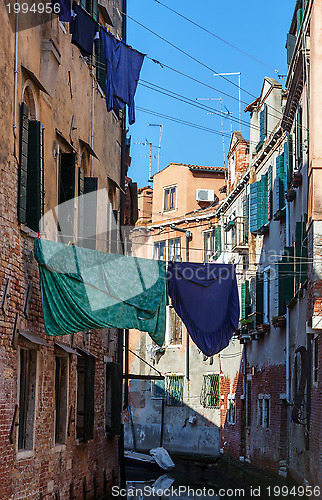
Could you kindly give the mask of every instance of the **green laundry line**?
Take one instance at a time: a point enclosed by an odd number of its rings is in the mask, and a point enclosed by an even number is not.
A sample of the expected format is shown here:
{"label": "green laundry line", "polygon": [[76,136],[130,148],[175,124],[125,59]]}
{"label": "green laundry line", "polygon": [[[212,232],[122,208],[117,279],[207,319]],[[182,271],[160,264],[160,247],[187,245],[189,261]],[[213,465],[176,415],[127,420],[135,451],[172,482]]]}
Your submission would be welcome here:
{"label": "green laundry line", "polygon": [[166,321],[166,308],[168,297],[165,262],[114,254],[104,253],[98,251],[37,238],[34,243],[34,253],[39,266],[44,322],[46,334],[52,336],[65,335],[94,329],[109,328],[135,329],[149,333],[154,342],[160,346],[164,344]]}

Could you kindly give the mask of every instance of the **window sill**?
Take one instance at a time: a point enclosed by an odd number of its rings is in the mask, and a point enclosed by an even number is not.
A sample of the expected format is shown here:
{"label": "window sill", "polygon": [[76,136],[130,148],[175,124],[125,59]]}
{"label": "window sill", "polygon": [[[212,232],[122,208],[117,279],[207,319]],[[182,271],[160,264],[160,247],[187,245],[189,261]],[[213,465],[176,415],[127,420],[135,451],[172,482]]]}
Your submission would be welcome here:
{"label": "window sill", "polygon": [[182,348],[182,344],[169,344],[165,347],[167,347],[167,349],[171,349],[171,348],[175,349],[179,349]]}
{"label": "window sill", "polygon": [[17,452],[17,460],[22,460],[34,457],[35,455],[35,454],[34,450],[22,450]]}
{"label": "window sill", "polygon": [[52,449],[53,452],[61,452],[66,451],[67,447],[66,444],[55,444]]}
{"label": "window sill", "polygon": [[176,212],[177,210],[177,208],[173,208],[175,209],[164,210],[163,209],[162,214],[166,214]]}
{"label": "window sill", "polygon": [[26,234],[32,238],[36,238],[38,237],[38,233],[37,233],[33,230],[27,226],[21,223],[20,226],[20,231]]}

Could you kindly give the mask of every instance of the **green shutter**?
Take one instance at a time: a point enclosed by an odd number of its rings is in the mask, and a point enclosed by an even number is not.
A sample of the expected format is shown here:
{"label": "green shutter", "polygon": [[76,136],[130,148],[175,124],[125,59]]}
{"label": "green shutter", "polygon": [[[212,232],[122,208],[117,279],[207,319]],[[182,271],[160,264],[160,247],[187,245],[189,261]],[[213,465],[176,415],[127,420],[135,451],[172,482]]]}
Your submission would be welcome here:
{"label": "green shutter", "polygon": [[294,247],[285,247],[283,256],[281,262],[278,263],[278,274],[279,306],[279,315],[284,315],[286,312],[286,308],[290,301],[294,295]]}
{"label": "green shutter", "polygon": [[256,272],[256,325],[259,325],[263,323],[263,302],[264,290],[263,273]]}
{"label": "green shutter", "polygon": [[282,210],[285,206],[285,183],[284,160],[284,154],[280,155],[276,158],[276,186],[277,202],[278,210]]}
{"label": "green shutter", "polygon": [[307,277],[307,245],[306,222],[297,222],[296,225],[295,251],[295,268],[296,272],[295,274],[296,290],[306,281]]}
{"label": "green shutter", "polygon": [[246,315],[246,282],[243,282],[241,286],[241,319],[245,319]]}
{"label": "green shutter", "polygon": [[273,202],[272,189],[273,185],[272,174],[272,167],[271,164],[268,168],[267,175],[267,189],[268,193],[267,204],[268,202],[267,211],[267,215],[269,221],[272,218],[273,214]]}
{"label": "green shutter", "polygon": [[39,233],[39,223],[44,213],[44,159],[43,136],[43,125],[38,121],[29,121],[28,146],[28,165],[27,188],[27,201],[26,222],[27,226]]}
{"label": "green shutter", "polygon": [[296,117],[296,144],[297,164],[297,168],[299,169],[302,165],[303,148],[302,147],[302,109],[301,105],[299,105]]}
{"label": "green shutter", "polygon": [[221,229],[221,225],[217,225],[215,229],[215,259],[217,259],[220,255],[222,252],[222,248]]}
{"label": "green shutter", "polygon": [[257,182],[253,182],[255,183],[250,184],[250,232],[256,232],[257,230]]}
{"label": "green shutter", "polygon": [[268,200],[269,196],[268,189],[268,173],[267,173],[263,175],[262,174],[261,182],[262,180],[263,196],[262,195],[263,203],[263,225],[267,224],[269,219],[268,214]]}
{"label": "green shutter", "polygon": [[265,139],[267,135],[267,106],[265,103],[264,106],[261,112],[260,113],[260,143],[264,143]]}
{"label": "green shutter", "polygon": [[293,170],[293,143],[292,136],[287,131],[287,135],[286,140],[284,144],[284,165],[286,177],[285,187],[286,189],[290,187],[291,187],[292,178]]}
{"label": "green shutter", "polygon": [[86,356],[85,367],[85,402],[84,429],[84,440],[85,442],[93,438],[94,418],[95,410],[94,406],[95,398],[94,392],[95,384],[95,358],[92,356]]}
{"label": "green shutter", "polygon": [[28,145],[29,123],[29,110],[28,106],[23,102],[20,107],[20,153],[18,179],[18,221],[24,224],[26,223],[27,195],[27,181],[28,159]]}
{"label": "green shutter", "polygon": [[257,183],[257,230],[261,228],[264,224],[264,196],[263,183],[263,179],[260,179]]}
{"label": "green shutter", "polygon": [[[83,246],[87,248],[96,249],[96,238],[97,216],[97,201],[98,179],[97,177],[84,177],[84,193],[85,197],[84,214],[84,226],[87,230],[87,234],[88,238],[84,238],[83,242]],[[88,228],[90,228],[90,232],[89,234]]]}
{"label": "green shutter", "polygon": [[98,0],[92,0],[92,13],[91,11],[92,16],[95,20],[95,21],[99,22],[98,5]]}
{"label": "green shutter", "polygon": [[299,10],[298,8],[297,15],[297,34],[298,34],[301,28],[301,26],[303,18],[303,10],[301,7]]}
{"label": "green shutter", "polygon": [[243,201],[243,242],[244,244],[248,244],[249,223],[249,195],[246,194]]}

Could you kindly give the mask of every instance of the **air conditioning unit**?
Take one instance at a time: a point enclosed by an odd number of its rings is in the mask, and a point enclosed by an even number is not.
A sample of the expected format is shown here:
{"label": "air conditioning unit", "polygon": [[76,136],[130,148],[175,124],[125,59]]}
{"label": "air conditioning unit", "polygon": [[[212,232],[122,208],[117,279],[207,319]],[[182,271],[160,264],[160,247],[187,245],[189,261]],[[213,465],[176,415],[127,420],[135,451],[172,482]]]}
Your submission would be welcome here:
{"label": "air conditioning unit", "polygon": [[201,202],[213,202],[215,199],[215,195],[214,190],[204,189],[197,189],[196,192],[196,201]]}

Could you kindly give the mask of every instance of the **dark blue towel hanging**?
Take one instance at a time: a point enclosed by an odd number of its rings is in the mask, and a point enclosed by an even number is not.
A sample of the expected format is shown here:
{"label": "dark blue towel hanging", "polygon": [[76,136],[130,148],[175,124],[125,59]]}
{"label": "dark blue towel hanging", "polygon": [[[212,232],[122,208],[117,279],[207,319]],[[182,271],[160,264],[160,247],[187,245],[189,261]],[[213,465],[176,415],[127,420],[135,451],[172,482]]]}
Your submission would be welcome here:
{"label": "dark blue towel hanging", "polygon": [[192,263],[169,262],[167,274],[169,294],[174,308],[184,323],[190,335],[194,342],[206,356],[211,356],[226,348],[233,334],[238,328],[239,316],[240,312],[238,291],[234,266],[223,264],[210,263],[206,264]]}
{"label": "dark blue towel hanging", "polygon": [[80,7],[74,2],[73,5],[72,19],[70,25],[70,33],[72,34],[72,38],[71,42],[84,52],[89,55],[93,55],[93,48],[94,40],[99,38],[99,25],[85,10]]}
{"label": "dark blue towel hanging", "polygon": [[[53,13],[57,13],[61,22],[70,22],[71,20],[71,0],[52,0],[52,3]],[[59,6],[59,7],[55,9],[55,5]]]}
{"label": "dark blue towel hanging", "polygon": [[144,58],[144,55],[128,46],[121,40],[117,40],[112,34],[108,33],[105,29],[101,28],[101,36],[106,66],[107,79],[106,94],[106,100],[107,110],[110,111],[115,107],[119,109],[123,109],[127,103],[129,107],[129,123],[132,124],[135,122],[135,114],[134,97],[139,79],[140,73]]}

